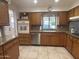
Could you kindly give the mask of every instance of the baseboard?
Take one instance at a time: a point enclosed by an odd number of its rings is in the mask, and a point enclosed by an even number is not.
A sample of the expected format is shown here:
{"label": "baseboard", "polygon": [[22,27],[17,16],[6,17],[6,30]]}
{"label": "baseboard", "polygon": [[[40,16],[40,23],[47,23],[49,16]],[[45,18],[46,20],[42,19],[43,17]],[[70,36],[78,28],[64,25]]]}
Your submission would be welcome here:
{"label": "baseboard", "polygon": [[46,46],[57,47],[64,47],[64,45],[46,45],[34,44],[20,44],[20,46]]}

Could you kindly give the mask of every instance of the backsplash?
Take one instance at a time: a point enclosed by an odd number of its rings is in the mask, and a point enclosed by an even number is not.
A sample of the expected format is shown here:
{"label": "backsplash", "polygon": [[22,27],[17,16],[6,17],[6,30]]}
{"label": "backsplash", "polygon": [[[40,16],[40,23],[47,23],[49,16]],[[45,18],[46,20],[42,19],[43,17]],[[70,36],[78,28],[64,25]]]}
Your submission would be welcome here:
{"label": "backsplash", "polygon": [[31,30],[40,30],[40,26],[31,26]]}
{"label": "backsplash", "polygon": [[10,28],[10,26],[5,26],[4,29],[5,37],[8,41],[10,39],[15,38],[15,30]]}

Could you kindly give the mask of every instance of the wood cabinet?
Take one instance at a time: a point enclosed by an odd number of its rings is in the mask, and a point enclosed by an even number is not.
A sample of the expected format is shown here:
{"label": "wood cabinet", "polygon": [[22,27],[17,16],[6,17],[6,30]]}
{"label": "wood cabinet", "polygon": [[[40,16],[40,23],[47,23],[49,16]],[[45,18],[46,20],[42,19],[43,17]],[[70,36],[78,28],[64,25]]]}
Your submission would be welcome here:
{"label": "wood cabinet", "polygon": [[50,35],[49,33],[49,37],[48,35],[49,39],[48,44],[53,45],[58,45],[58,47],[60,42],[59,41],[59,33],[51,33]]}
{"label": "wood cabinet", "polygon": [[0,59],[4,59],[3,50],[2,46],[0,46]]}
{"label": "wood cabinet", "polygon": [[41,44],[44,45],[58,45],[59,43],[59,39],[57,34],[55,33],[42,33],[41,36]]}
{"label": "wood cabinet", "polygon": [[0,26],[4,26],[9,25],[9,19],[8,6],[8,2],[4,0],[1,0],[0,3]]}
{"label": "wood cabinet", "polygon": [[20,44],[31,44],[32,40],[31,39],[31,35],[29,34],[19,34],[19,37],[18,38],[20,42]]}
{"label": "wood cabinet", "polygon": [[79,16],[79,6],[75,7],[77,8],[74,8],[74,16]]}
{"label": "wood cabinet", "polygon": [[49,38],[47,34],[48,33],[41,33],[41,40],[40,41],[41,45],[47,45],[47,44]]}
{"label": "wood cabinet", "polygon": [[63,33],[55,32],[51,33],[47,33],[43,32],[45,33],[41,33],[41,42],[40,40],[42,46],[43,45],[51,45],[60,46],[64,46],[65,38],[61,36],[63,36]]}
{"label": "wood cabinet", "polygon": [[69,34],[67,34],[67,38],[66,45],[66,49],[72,54],[75,59],[79,59],[79,38],[77,38]]}
{"label": "wood cabinet", "polygon": [[79,39],[78,38],[74,38],[73,41],[72,52],[72,53],[75,58],[75,59],[79,59]]}
{"label": "wood cabinet", "polygon": [[4,51],[4,56],[6,56],[5,59],[18,59],[19,53],[19,41],[16,39],[15,39],[10,42],[3,45]]}
{"label": "wood cabinet", "polygon": [[71,35],[67,35],[66,47],[66,48],[71,54],[72,50],[73,40],[73,38]]}
{"label": "wood cabinet", "polygon": [[69,19],[70,17],[79,16],[79,6],[76,7],[68,11]]}
{"label": "wood cabinet", "polygon": [[30,24],[33,25],[41,25],[42,14],[40,13],[31,13],[30,16]]}
{"label": "wood cabinet", "polygon": [[64,46],[65,48],[66,44],[66,33],[62,32],[61,32],[58,33],[59,37],[58,36],[59,40],[59,44],[60,46]]}
{"label": "wood cabinet", "polygon": [[65,12],[59,12],[58,17],[59,15],[59,25],[67,25],[68,23],[68,18],[67,14],[69,13]]}
{"label": "wood cabinet", "polygon": [[74,9],[72,9],[68,11],[69,18],[74,16]]}

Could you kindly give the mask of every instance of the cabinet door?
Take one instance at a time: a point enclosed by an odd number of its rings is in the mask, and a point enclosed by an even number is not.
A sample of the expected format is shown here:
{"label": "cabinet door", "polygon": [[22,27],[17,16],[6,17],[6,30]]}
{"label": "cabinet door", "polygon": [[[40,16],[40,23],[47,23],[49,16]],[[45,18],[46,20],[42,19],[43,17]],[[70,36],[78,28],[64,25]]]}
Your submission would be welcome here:
{"label": "cabinet door", "polygon": [[18,38],[20,42],[20,44],[32,44],[31,35],[29,34],[20,34]]}
{"label": "cabinet door", "polygon": [[0,48],[0,59],[3,59],[4,58],[3,54],[3,50],[1,45]]}
{"label": "cabinet door", "polygon": [[74,9],[72,9],[67,13],[69,14],[69,18],[74,16]]}
{"label": "cabinet door", "polygon": [[67,35],[67,38],[66,47],[69,52],[71,52],[72,48],[73,40],[71,36],[69,35]]}
{"label": "cabinet door", "polygon": [[66,44],[66,33],[62,32],[61,32],[57,35],[59,35],[59,44],[60,46],[64,46],[65,48]]}
{"label": "cabinet door", "polygon": [[14,40],[15,41],[12,41],[8,43],[5,45],[4,46],[4,55],[8,57],[5,57],[5,59],[18,59],[19,55],[19,46],[18,41]]}
{"label": "cabinet door", "polygon": [[6,59],[18,59],[18,55],[17,50],[18,52],[17,48],[18,50],[17,46],[14,45],[14,46],[10,48],[6,51],[5,52],[5,56],[7,56]]}
{"label": "cabinet door", "polygon": [[30,22],[31,20],[31,25],[41,25],[41,20],[42,16],[41,13],[31,13],[31,17]]}
{"label": "cabinet door", "polygon": [[4,59],[3,53],[0,53],[0,59]]}
{"label": "cabinet door", "polygon": [[68,23],[68,21],[67,12],[60,12],[59,15],[59,24],[62,25],[67,25]]}
{"label": "cabinet door", "polygon": [[79,6],[75,8],[74,14],[75,16],[79,16]]}
{"label": "cabinet door", "polygon": [[76,40],[79,40],[79,39],[74,38],[73,41],[73,45],[72,52],[73,56],[77,59],[79,59],[79,41]]}
{"label": "cabinet door", "polygon": [[7,2],[3,0],[4,1],[0,1],[0,26],[7,25],[9,25],[9,20],[8,7],[8,3]]}
{"label": "cabinet door", "polygon": [[40,41],[41,45],[49,45],[48,42],[49,38],[47,34],[48,33],[41,33],[41,40]]}
{"label": "cabinet door", "polygon": [[52,45],[59,45],[59,34],[57,33],[50,33],[49,36],[49,44]]}

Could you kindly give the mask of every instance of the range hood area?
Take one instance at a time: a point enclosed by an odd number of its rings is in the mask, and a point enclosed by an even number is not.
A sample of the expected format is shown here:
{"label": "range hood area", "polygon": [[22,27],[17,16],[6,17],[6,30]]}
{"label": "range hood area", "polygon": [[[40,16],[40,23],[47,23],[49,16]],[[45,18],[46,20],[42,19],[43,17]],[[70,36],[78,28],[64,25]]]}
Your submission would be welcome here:
{"label": "range hood area", "polygon": [[78,21],[79,20],[79,16],[76,16],[68,18],[71,20],[69,21]]}

